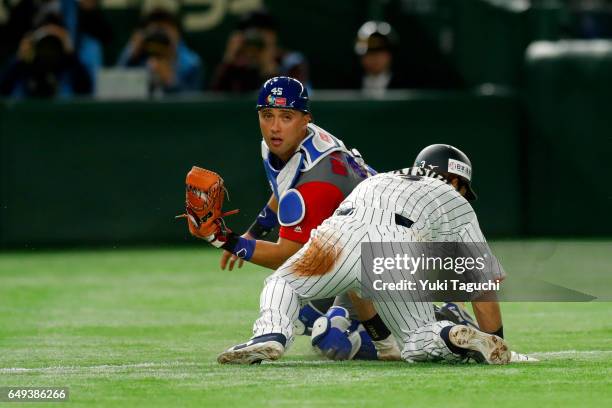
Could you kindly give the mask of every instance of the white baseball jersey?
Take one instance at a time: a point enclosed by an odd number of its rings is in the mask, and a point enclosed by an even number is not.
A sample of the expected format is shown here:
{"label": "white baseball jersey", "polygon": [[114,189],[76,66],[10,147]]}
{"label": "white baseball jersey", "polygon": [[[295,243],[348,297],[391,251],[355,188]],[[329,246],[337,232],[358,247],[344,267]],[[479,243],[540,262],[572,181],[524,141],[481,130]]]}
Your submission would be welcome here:
{"label": "white baseball jersey", "polygon": [[394,172],[379,174],[368,179],[357,186],[341,205],[337,214],[342,212],[349,208],[361,208],[361,219],[364,223],[376,224],[377,220],[373,214],[381,214],[375,210],[399,214],[414,222],[412,230],[420,241],[437,242],[484,242],[486,238],[482,234],[475,214],[469,202],[451,186],[437,178],[427,177],[423,174],[433,174],[425,169],[418,167],[399,170]]}
{"label": "white baseball jersey", "polygon": [[[260,317],[254,324],[254,336],[272,333],[280,333],[286,336],[290,345],[293,335],[293,322],[297,318],[300,305],[308,300],[332,297],[350,290],[360,293],[361,269],[361,242],[397,242],[397,252],[406,250],[404,246],[411,242],[485,242],[475,215],[470,204],[451,186],[436,178],[419,175],[436,175],[423,168],[413,168],[374,176],[361,182],[344,201],[332,216],[311,233],[311,238],[303,248],[290,258],[267,280],[260,299]],[[439,335],[441,329],[452,323],[446,321],[436,322],[432,304],[421,300],[417,291],[402,293],[401,300],[373,301],[377,311],[387,326],[401,344],[403,358],[408,361],[419,361],[445,359],[453,360],[459,358],[450,352]],[[396,214],[400,215],[408,224],[398,225]]]}

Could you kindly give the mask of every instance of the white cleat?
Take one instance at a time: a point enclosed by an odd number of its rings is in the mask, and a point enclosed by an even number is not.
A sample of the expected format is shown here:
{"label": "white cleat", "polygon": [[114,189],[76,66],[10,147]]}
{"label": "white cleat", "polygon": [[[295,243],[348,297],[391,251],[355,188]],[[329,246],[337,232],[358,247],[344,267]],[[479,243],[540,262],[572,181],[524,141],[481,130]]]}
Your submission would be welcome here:
{"label": "white cleat", "polygon": [[449,336],[450,341],[457,347],[470,350],[466,355],[480,363],[493,364],[508,364],[511,359],[511,353],[505,341],[499,337],[494,335],[485,333],[468,326],[460,325],[455,325],[450,329]]}
{"label": "white cleat", "polygon": [[284,336],[280,339],[275,338],[276,335],[265,335],[258,338],[252,339],[246,343],[240,344],[232,347],[219,355],[217,359],[219,364],[258,364],[265,360],[278,360],[284,353]]}
{"label": "white cleat", "polygon": [[511,356],[510,363],[530,363],[539,362],[540,360],[534,357],[532,357],[528,355],[518,353],[514,351],[511,351]]}

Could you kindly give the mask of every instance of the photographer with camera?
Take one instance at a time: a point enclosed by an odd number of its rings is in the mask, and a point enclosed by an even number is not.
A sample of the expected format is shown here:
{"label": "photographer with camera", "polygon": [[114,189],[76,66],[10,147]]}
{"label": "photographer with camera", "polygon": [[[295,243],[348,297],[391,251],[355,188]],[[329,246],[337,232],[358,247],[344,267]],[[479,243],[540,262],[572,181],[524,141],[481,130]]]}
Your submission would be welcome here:
{"label": "photographer with camera", "polygon": [[16,56],[8,66],[0,82],[0,95],[15,97],[37,97],[41,98],[62,97],[91,94],[93,87],[93,80],[87,69],[77,55],[69,32],[61,15],[55,11],[46,10],[36,17],[32,31],[27,33],[21,38]]}
{"label": "photographer with camera", "polygon": [[230,35],[222,62],[216,69],[211,88],[216,91],[234,92],[236,93],[247,92],[259,89],[261,83],[270,78],[278,75],[289,76],[299,80],[309,88],[308,67],[306,60],[301,53],[282,49],[278,44],[278,34],[279,26],[277,20],[265,10],[258,10],[245,15],[238,24],[237,30]]}
{"label": "photographer with camera", "polygon": [[122,52],[117,65],[125,67],[147,67],[149,74],[149,88],[152,95],[186,92],[200,90],[202,65],[200,57],[193,51],[187,47],[181,37],[179,21],[173,13],[160,8],[152,10],[145,15],[140,29],[134,32],[128,44]]}

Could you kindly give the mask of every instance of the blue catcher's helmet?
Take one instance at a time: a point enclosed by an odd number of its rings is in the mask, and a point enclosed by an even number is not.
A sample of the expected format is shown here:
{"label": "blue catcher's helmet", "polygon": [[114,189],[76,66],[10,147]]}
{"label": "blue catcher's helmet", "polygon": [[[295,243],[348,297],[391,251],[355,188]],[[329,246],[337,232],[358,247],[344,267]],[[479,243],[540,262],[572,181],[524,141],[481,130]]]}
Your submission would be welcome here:
{"label": "blue catcher's helmet", "polygon": [[308,105],[309,99],[307,90],[301,82],[291,77],[282,76],[272,78],[265,82],[261,88],[259,93],[257,105],[257,110],[265,108],[281,108],[298,110],[305,113],[309,113],[309,109]]}

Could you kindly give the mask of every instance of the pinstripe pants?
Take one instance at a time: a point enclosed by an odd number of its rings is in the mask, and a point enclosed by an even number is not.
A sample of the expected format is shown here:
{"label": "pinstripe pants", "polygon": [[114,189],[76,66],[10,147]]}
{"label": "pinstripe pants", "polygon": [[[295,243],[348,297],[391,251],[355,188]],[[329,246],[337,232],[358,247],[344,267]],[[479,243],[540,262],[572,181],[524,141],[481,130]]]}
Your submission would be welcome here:
{"label": "pinstripe pants", "polygon": [[[310,239],[304,247],[284,263],[276,272],[266,279],[260,299],[260,316],[256,321],[253,328],[254,337],[271,333],[281,333],[286,337],[288,347],[293,340],[293,323],[297,318],[301,305],[311,300],[333,297],[351,290],[361,293],[361,242],[408,242],[416,239],[411,230],[395,225],[392,213],[374,209],[361,209],[355,213],[344,216],[333,216],[311,233]],[[380,301],[373,298],[374,306],[384,322],[400,344],[403,359],[407,361],[457,360],[458,356],[450,352],[439,335],[441,328],[453,324],[447,321],[437,322],[434,317],[433,306],[430,302],[415,301],[411,294],[405,294],[401,299]],[[330,251],[334,256],[333,264],[327,271],[324,265]],[[316,274],[300,274],[305,262],[309,266],[308,271]],[[311,250],[313,245],[317,247],[317,251]]]}

